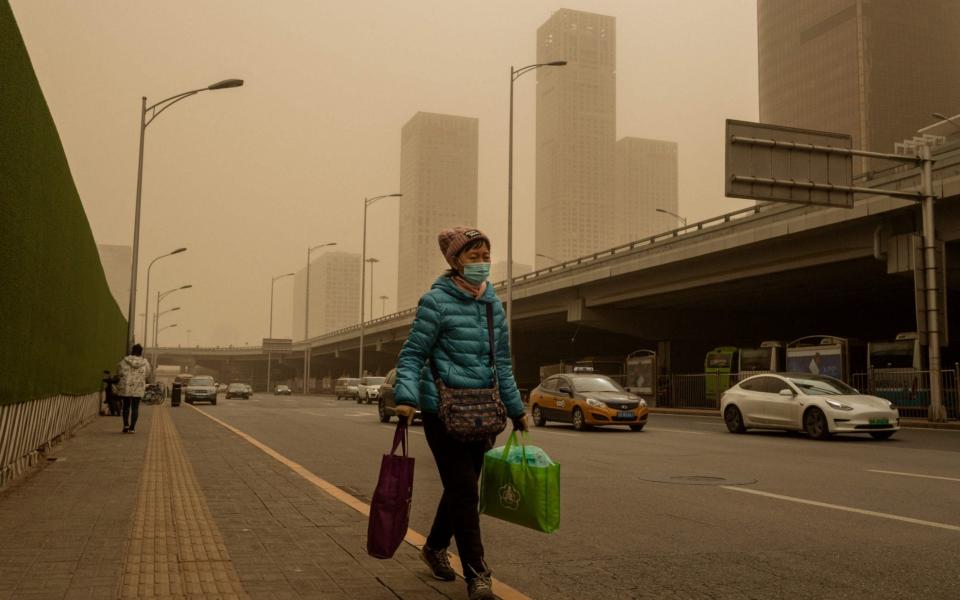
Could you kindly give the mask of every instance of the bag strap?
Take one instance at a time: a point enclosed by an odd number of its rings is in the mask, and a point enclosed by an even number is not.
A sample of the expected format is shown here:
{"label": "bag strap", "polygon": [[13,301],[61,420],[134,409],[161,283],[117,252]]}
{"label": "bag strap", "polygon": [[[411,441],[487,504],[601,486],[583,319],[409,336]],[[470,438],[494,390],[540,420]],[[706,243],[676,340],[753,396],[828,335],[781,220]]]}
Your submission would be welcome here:
{"label": "bag strap", "polygon": [[398,446],[402,446],[403,457],[407,457],[408,453],[407,449],[408,433],[406,420],[404,417],[400,417],[395,433],[392,448],[390,454],[395,456]]}
{"label": "bag strap", "polygon": [[522,432],[518,439],[517,430],[513,430],[509,436],[503,450],[501,457],[502,460],[506,460],[509,454],[509,452],[515,443],[519,443],[523,459],[524,468],[527,464],[526,446],[527,440],[527,432]]}
{"label": "bag strap", "polygon": [[489,352],[490,364],[494,377],[494,388],[499,390],[499,384],[494,347],[493,312],[493,303],[486,303],[486,316],[489,345]]}

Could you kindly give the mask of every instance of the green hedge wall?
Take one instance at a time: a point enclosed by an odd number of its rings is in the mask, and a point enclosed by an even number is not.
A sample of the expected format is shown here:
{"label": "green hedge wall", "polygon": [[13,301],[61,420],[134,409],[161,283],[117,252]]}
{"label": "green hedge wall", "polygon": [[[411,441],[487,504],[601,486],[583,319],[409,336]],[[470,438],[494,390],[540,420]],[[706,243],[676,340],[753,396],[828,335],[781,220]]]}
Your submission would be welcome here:
{"label": "green hedge wall", "polygon": [[0,404],[20,402],[61,394],[78,395],[97,391],[103,369],[113,369],[125,350],[126,321],[109,291],[96,246],[58,135],[8,0],[0,0]]}

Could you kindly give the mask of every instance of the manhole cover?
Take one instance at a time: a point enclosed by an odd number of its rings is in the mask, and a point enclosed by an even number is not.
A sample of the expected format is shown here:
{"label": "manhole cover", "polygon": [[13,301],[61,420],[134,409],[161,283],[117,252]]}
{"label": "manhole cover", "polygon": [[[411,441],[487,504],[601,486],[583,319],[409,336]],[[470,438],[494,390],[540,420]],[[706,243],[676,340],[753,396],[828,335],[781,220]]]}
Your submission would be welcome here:
{"label": "manhole cover", "polygon": [[638,477],[643,481],[681,485],[749,485],[757,483],[756,479],[741,477],[728,477],[712,475],[665,475],[661,476]]}

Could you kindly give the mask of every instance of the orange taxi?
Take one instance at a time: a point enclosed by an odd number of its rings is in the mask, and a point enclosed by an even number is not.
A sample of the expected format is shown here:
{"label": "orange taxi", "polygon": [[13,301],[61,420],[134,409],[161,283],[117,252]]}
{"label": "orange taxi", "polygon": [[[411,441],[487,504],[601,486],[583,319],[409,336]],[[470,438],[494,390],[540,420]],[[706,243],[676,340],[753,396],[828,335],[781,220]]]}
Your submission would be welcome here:
{"label": "orange taxi", "polygon": [[642,430],[648,419],[648,408],[644,399],[623,389],[620,385],[607,376],[595,373],[565,373],[548,377],[530,393],[529,402],[532,419],[537,426],[543,426],[549,421],[571,423],[578,432],[594,426],[627,425],[634,431]]}

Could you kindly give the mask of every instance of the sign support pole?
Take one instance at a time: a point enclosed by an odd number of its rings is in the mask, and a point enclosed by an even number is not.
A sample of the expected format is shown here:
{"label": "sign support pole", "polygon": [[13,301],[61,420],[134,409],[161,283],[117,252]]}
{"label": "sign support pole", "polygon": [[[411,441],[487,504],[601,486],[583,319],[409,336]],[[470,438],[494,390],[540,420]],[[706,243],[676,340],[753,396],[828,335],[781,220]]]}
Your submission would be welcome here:
{"label": "sign support pole", "polygon": [[946,422],[946,414],[942,398],[940,340],[938,306],[938,288],[936,262],[936,244],[931,152],[929,145],[923,144],[919,149],[921,161],[922,227],[924,254],[924,267],[927,320],[928,350],[928,365],[930,376],[930,403],[928,419],[934,422]]}

